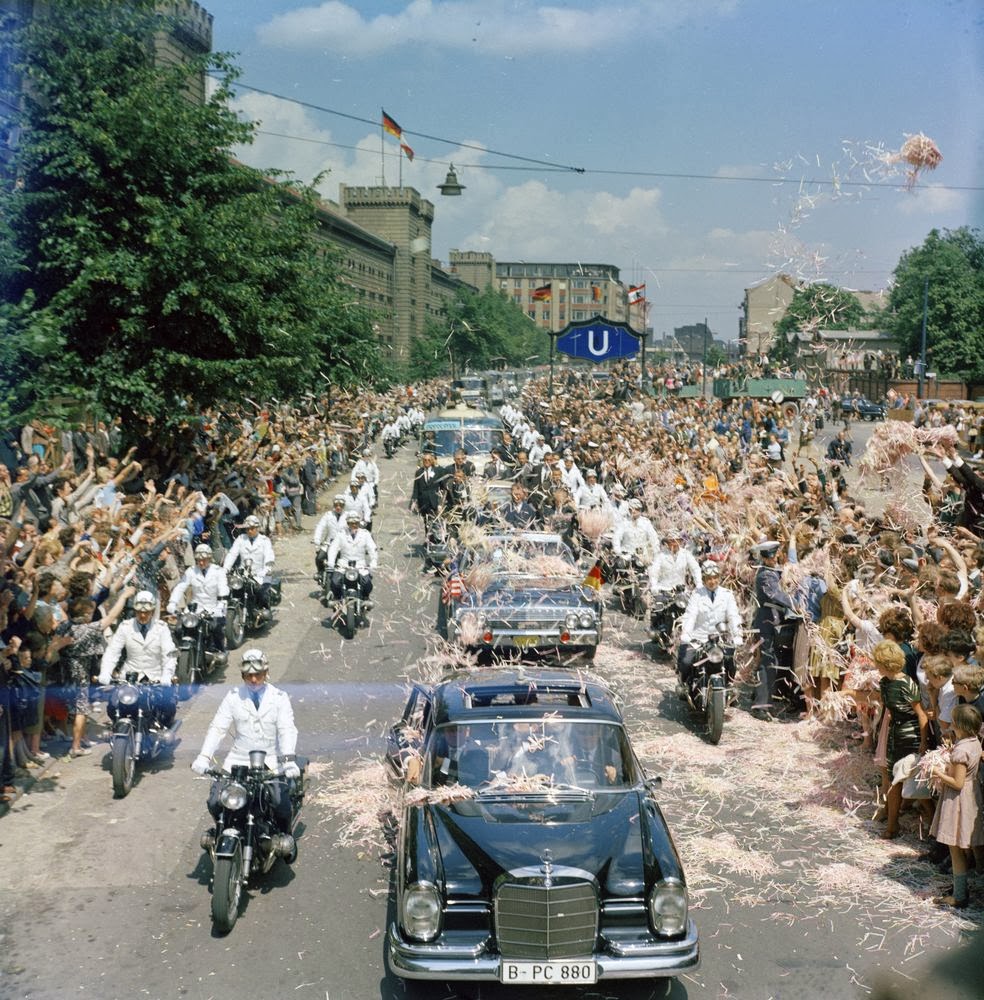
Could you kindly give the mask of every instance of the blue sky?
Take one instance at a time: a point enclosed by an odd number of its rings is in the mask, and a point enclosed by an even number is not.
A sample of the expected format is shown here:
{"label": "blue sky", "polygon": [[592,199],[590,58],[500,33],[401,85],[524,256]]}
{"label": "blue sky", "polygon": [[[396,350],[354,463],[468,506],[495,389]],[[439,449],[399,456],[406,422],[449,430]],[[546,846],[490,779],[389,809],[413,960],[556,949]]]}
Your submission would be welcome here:
{"label": "blue sky", "polygon": [[[436,204],[432,256],[446,262],[450,248],[489,251],[499,260],[576,260],[615,264],[627,283],[646,283],[655,334],[706,318],[717,337],[736,337],[742,289],[780,270],[870,291],[886,287],[901,253],[922,242],[931,228],[984,227],[984,9],[978,0],[647,0],[617,3],[606,0],[417,0],[317,2],[205,0],[214,22],[214,49],[235,53],[243,84],[376,122],[381,107],[399,122],[417,158],[403,164],[403,180]],[[380,184],[380,128],[243,90],[236,105],[268,133],[239,155],[253,165],[294,170],[304,181],[326,171],[320,191],[337,201],[339,184]],[[943,162],[906,191],[902,167],[890,157],[915,132],[930,136],[943,154]],[[461,198],[443,198],[436,190],[452,160],[466,189]],[[397,143],[386,137],[385,180],[398,181]],[[585,171],[577,174],[494,155],[489,149]]]}

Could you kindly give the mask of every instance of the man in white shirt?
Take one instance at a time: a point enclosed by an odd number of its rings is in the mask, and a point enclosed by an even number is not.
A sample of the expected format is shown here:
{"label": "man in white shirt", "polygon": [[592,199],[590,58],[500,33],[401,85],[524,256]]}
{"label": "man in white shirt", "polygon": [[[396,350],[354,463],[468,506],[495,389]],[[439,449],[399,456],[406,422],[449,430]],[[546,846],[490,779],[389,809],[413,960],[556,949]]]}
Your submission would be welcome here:
{"label": "man in white shirt", "polygon": [[679,533],[666,533],[663,539],[663,549],[655,557],[649,569],[650,590],[654,593],[673,590],[679,587],[686,587],[688,575],[695,588],[703,585],[701,571],[696,559],[688,549],[682,547]]}
{"label": "man in white shirt", "polygon": [[229,595],[229,587],[225,570],[213,561],[212,549],[208,544],[202,543],[195,547],[195,565],[186,570],[181,580],[172,592],[167,607],[167,615],[174,615],[186,593],[190,590],[190,595],[186,603],[195,605],[212,616],[209,644],[210,649],[219,653],[225,653],[226,601]]}
{"label": "man in white shirt", "polygon": [[579,469],[575,463],[573,456],[570,452],[565,452],[563,456],[562,475],[565,484],[572,497],[576,496],[577,492],[584,484],[584,480]]}
{"label": "man in white shirt", "polygon": [[[286,692],[268,683],[268,664],[266,656],[258,648],[244,652],[241,668],[243,683],[227,693],[211,722],[199,754],[190,767],[196,774],[204,775],[211,766],[212,757],[227,734],[232,733],[235,741],[223,764],[224,771],[236,765],[249,766],[249,753],[253,750],[265,750],[267,767],[287,780],[269,782],[274,811],[281,833],[289,835],[291,824],[290,783],[300,778],[301,768],[295,754],[298,734],[289,697]],[[207,807],[213,817],[218,819],[220,782],[213,784]],[[290,859],[296,854],[296,847],[290,843],[284,845],[283,854]]]}
{"label": "man in white shirt", "polygon": [[[680,642],[677,659],[677,667],[684,694],[693,674],[693,665],[696,659],[698,647],[711,636],[720,632],[719,626],[724,625],[723,640],[734,649],[740,647],[743,643],[741,620],[733,593],[726,588],[719,586],[720,568],[716,562],[707,559],[701,568],[703,583],[692,594],[681,621]],[[732,655],[725,658],[726,675],[728,687],[732,684],[734,676],[734,659]]]}
{"label": "man in white shirt", "polygon": [[[177,690],[172,686],[178,655],[169,627],[161,620],[153,620],[157,599],[148,591],[140,591],[134,598],[133,605],[136,616],[123,622],[111,638],[101,659],[98,681],[101,686],[109,685],[122,655],[126,654],[125,671],[138,673],[138,678],[160,686],[153,699],[158,721],[165,730],[173,724],[177,706]],[[110,700],[109,716],[115,720],[115,702]]]}
{"label": "man in white shirt", "polygon": [[604,489],[598,482],[597,472],[593,469],[587,469],[584,475],[585,483],[575,492],[574,499],[579,510],[596,509],[607,510],[610,506],[608,496]]}
{"label": "man in white shirt", "polygon": [[249,515],[244,521],[245,534],[240,534],[227,554],[222,567],[228,575],[239,562],[242,567],[259,585],[257,589],[257,604],[264,612],[264,617],[270,618],[270,595],[272,587],[271,574],[275,559],[272,543],[267,536],[260,533],[260,520],[254,515]]}
{"label": "man in white shirt", "polygon": [[617,523],[613,535],[613,550],[616,556],[628,561],[636,557],[648,566],[652,562],[659,548],[658,538],[650,519],[642,514],[642,501],[633,498],[627,504],[629,516]]}
{"label": "man in white shirt", "polygon": [[356,463],[353,469],[353,476],[357,478],[360,475],[365,475],[366,481],[373,491],[374,495],[378,492],[379,476],[379,470],[377,465],[373,459],[371,449],[363,449],[362,456]]}
{"label": "man in white shirt", "polygon": [[331,590],[336,601],[341,599],[344,580],[344,572],[350,562],[354,562],[359,575],[361,597],[365,600],[371,595],[373,585],[370,573],[378,567],[378,551],[370,533],[360,526],[361,518],[355,511],[349,511],[346,515],[346,529],[337,534],[329,547],[326,559],[326,569],[331,572]]}
{"label": "man in white shirt", "polygon": [[349,486],[349,491],[345,494],[345,513],[354,512],[358,514],[363,524],[369,525],[372,518],[372,509],[367,493],[360,485],[358,479],[351,479]]}

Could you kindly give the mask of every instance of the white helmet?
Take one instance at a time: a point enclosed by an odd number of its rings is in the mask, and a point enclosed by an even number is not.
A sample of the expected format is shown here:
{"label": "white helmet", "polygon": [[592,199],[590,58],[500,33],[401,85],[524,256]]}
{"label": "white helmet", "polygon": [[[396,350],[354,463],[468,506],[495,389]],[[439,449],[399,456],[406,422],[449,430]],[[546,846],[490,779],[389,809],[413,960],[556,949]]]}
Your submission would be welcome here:
{"label": "white helmet", "polygon": [[137,593],[133,600],[133,606],[135,610],[152,610],[156,607],[157,601],[154,595],[150,591],[144,590]]}
{"label": "white helmet", "polygon": [[244,675],[250,674],[263,673],[268,671],[268,659],[261,649],[253,648],[248,650],[243,654],[241,666],[241,673]]}
{"label": "white helmet", "polygon": [[260,521],[258,517],[254,515],[248,515],[243,522],[243,526],[247,529],[260,527]]}
{"label": "white helmet", "polygon": [[706,577],[710,576],[721,577],[721,568],[719,563],[713,560],[706,560],[701,567],[702,576]]}
{"label": "white helmet", "polygon": [[211,546],[205,543],[201,543],[195,547],[194,551],[195,559],[205,557],[212,559],[213,552]]}
{"label": "white helmet", "polygon": [[344,505],[346,503],[346,499],[345,495],[341,494],[336,494],[333,499],[333,504],[340,504]]}
{"label": "white helmet", "polygon": [[361,525],[362,521],[361,515],[355,510],[350,510],[346,515],[345,521],[350,524],[355,522]]}

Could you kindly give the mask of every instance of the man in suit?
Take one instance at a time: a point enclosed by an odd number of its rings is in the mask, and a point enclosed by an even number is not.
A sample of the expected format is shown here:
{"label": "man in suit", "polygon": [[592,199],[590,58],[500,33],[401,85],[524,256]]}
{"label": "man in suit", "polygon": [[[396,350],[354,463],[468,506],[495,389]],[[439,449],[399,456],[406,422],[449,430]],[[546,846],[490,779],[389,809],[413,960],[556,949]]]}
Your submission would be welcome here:
{"label": "man in suit", "polygon": [[467,459],[464,449],[458,448],[454,452],[452,465],[445,467],[444,473],[446,477],[452,477],[457,470],[461,470],[467,478],[474,475],[476,470],[473,462]]}
{"label": "man in suit", "polygon": [[530,529],[537,518],[537,513],[535,509],[527,500],[527,491],[525,486],[518,481],[513,483],[511,490],[511,500],[501,512],[505,521],[513,527],[521,529]]}
{"label": "man in suit", "polygon": [[504,452],[499,446],[492,450],[490,459],[483,472],[483,478],[493,480],[501,480],[510,478],[512,471],[510,466],[504,459]]}
{"label": "man in suit", "polygon": [[415,473],[410,505],[423,519],[425,531],[430,521],[437,513],[441,505],[443,494],[444,471],[436,468],[436,458],[432,453],[426,452],[422,455],[421,465]]}
{"label": "man in suit", "polygon": [[759,563],[754,584],[754,592],[758,607],[753,620],[753,628],[758,631],[760,641],[759,680],[751,708],[753,716],[769,718],[772,710],[777,676],[777,642],[780,630],[787,616],[796,613],[792,599],[782,588],[778,558],[780,543],[776,541],[766,541],[752,547],[751,554]]}

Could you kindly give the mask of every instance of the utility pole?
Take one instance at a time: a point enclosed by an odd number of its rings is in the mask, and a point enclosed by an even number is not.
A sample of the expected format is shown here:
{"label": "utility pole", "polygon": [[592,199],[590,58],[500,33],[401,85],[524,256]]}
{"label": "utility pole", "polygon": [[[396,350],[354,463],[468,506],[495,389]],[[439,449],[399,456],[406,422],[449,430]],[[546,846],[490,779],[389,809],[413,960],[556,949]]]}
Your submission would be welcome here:
{"label": "utility pole", "polygon": [[707,344],[708,326],[706,316],[703,323],[702,367],[702,397],[706,397],[707,373],[706,375],[707,352]]}
{"label": "utility pole", "polygon": [[928,303],[928,293],[929,279],[927,275],[924,282],[924,296],[921,334],[920,367],[917,394],[917,399],[924,399],[924,387],[927,363],[926,357],[927,351],[927,325]]}

